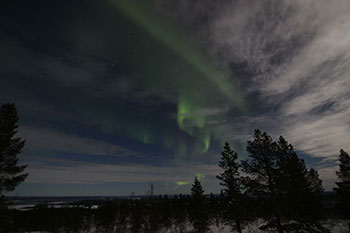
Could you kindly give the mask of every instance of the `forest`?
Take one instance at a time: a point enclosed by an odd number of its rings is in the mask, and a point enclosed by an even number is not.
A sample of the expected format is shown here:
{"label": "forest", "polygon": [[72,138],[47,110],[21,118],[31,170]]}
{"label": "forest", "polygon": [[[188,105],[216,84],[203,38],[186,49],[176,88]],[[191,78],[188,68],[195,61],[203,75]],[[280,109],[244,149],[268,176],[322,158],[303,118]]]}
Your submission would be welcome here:
{"label": "forest", "polygon": [[[141,198],[130,198],[123,200],[108,199],[95,208],[87,203],[74,205],[69,208],[51,208],[47,204],[37,205],[33,208],[25,211],[8,208],[10,204],[3,195],[4,191],[11,191],[29,175],[24,172],[26,165],[19,165],[17,156],[24,146],[24,141],[19,137],[15,137],[18,119],[16,108],[12,103],[1,106],[0,113],[0,189],[1,193],[0,232],[130,232],[134,233],[143,232],[195,232],[200,233],[211,232],[215,226],[219,230],[224,227],[233,232],[316,232],[331,232],[330,228],[325,223],[330,220],[344,222],[350,231],[350,158],[347,152],[340,150],[338,176],[339,180],[336,184],[334,195],[325,195],[321,180],[316,170],[308,167],[295,151],[292,145],[281,136],[276,142],[266,133],[256,129],[252,140],[247,141],[246,150],[249,156],[244,160],[239,160],[237,154],[226,141],[218,165],[221,171],[217,176],[222,188],[220,194],[205,195],[205,188],[195,176],[189,195],[157,196],[152,194]],[[256,229],[252,229],[255,223]]]}

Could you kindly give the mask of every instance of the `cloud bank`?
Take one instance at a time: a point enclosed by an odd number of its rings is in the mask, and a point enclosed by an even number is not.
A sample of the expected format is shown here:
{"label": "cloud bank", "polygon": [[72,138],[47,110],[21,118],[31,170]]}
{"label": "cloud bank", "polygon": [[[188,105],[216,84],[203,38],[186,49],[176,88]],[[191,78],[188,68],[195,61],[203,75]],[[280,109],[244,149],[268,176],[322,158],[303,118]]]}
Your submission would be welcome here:
{"label": "cloud bank", "polygon": [[[202,38],[202,44],[216,61],[221,65],[231,70],[232,79],[240,81],[253,101],[250,112],[242,116],[223,114],[225,121],[218,126],[217,137],[230,138],[244,142],[250,138],[254,128],[260,128],[275,136],[282,135],[288,140],[299,150],[310,156],[336,159],[340,148],[350,150],[350,75],[350,17],[348,13],[350,9],[350,2],[345,0],[330,5],[328,1],[307,0],[303,1],[220,1],[214,4],[209,1],[193,2],[167,1],[168,4],[157,3],[163,11],[169,10],[169,6],[176,7],[172,14],[175,19],[180,19],[190,27],[196,28],[196,38]],[[195,12],[188,16],[182,12]]]}

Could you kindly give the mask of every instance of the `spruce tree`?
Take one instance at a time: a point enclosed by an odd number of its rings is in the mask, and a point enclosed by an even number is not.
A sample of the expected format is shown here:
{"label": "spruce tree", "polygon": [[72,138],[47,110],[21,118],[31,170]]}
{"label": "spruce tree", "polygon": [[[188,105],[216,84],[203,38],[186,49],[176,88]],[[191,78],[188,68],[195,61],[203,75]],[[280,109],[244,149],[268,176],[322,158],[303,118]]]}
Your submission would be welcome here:
{"label": "spruce tree", "polygon": [[21,151],[24,146],[25,142],[19,137],[15,137],[17,127],[18,118],[17,111],[14,104],[5,104],[0,107],[0,232],[7,230],[10,225],[10,220],[8,216],[6,216],[7,208],[3,194],[6,191],[13,191],[17,185],[24,181],[28,174],[22,173],[27,166],[27,165],[18,166],[18,160],[17,156]]}
{"label": "spruce tree", "polygon": [[209,228],[210,221],[208,213],[206,206],[206,200],[204,194],[203,196],[204,191],[199,180],[198,180],[196,176],[195,179],[191,189],[191,205],[189,211],[189,219],[193,226],[193,232],[197,233],[201,233],[208,232]]}
{"label": "spruce tree", "polygon": [[220,207],[218,198],[212,193],[211,193],[209,198],[208,207],[210,217],[217,227],[219,227],[220,221],[219,210],[220,212]]}
{"label": "spruce tree", "polygon": [[267,210],[271,206],[274,218],[269,220],[262,228],[264,230],[268,230],[275,227],[279,233],[283,232],[282,228],[279,201],[281,188],[278,186],[277,179],[279,172],[277,164],[278,162],[278,155],[277,157],[278,146],[266,132],[262,133],[256,128],[254,136],[254,141],[247,141],[247,151],[249,154],[250,160],[242,161],[242,165],[243,171],[250,175],[245,178],[245,182],[249,192],[258,197],[265,205]]}
{"label": "spruce tree", "polygon": [[333,189],[337,192],[339,203],[345,218],[347,218],[349,231],[350,231],[350,158],[349,154],[342,149],[340,151],[339,160],[340,162],[339,167],[339,171],[335,171],[340,181],[336,183],[337,187]]}
{"label": "spruce tree", "polygon": [[286,222],[282,225],[285,232],[327,232],[326,228],[323,228],[319,221],[322,216],[322,208],[320,195],[323,191],[322,185],[322,181],[319,179],[317,171],[311,168],[309,171],[306,167],[304,160],[300,159],[294,150],[292,145],[290,144],[281,136],[278,142],[278,149],[277,153],[278,157],[277,165],[278,169],[278,174],[276,178],[276,182],[280,192],[280,199],[279,197],[282,215]]}
{"label": "spruce tree", "polygon": [[222,152],[222,156],[218,166],[224,170],[217,177],[220,181],[220,185],[224,187],[225,201],[224,209],[225,223],[231,226],[232,230],[236,230],[240,233],[242,232],[242,215],[243,207],[242,209],[243,195],[241,189],[241,179],[239,171],[240,164],[237,161],[238,157],[236,152],[233,151],[227,141],[224,146],[224,150]]}
{"label": "spruce tree", "polygon": [[4,191],[13,191],[17,185],[24,181],[28,174],[23,173],[23,172],[27,165],[18,166],[18,160],[17,155],[21,152],[23,147],[26,142],[19,137],[15,137],[16,131],[18,127],[17,123],[18,121],[18,117],[16,108],[14,104],[3,104],[0,109],[0,195],[2,195]]}

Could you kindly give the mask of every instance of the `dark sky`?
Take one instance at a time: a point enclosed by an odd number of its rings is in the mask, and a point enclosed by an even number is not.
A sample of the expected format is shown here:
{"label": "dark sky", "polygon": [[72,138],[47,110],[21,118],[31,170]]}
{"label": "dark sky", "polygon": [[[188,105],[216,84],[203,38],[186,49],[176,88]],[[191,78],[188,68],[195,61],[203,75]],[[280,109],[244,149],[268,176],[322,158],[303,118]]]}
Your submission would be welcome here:
{"label": "dark sky", "polygon": [[266,131],[275,138],[283,134],[310,166],[318,169],[326,189],[331,189],[335,180],[336,161],[340,148],[350,151],[350,14],[350,1],[343,0],[331,5],[325,0],[293,0],[288,1],[270,0],[239,1],[185,0],[77,0],[73,1],[21,0],[4,0],[0,8],[0,103],[15,102],[20,116],[19,135],[26,139],[26,146],[20,157],[21,163],[28,163],[29,178],[15,191],[19,195],[109,195],[146,194],[150,183],[154,184],[156,193],[188,193],[195,176],[199,177],[206,192],[219,192],[219,186],[215,176],[219,173],[218,162],[222,145],[227,140],[239,154],[241,160],[246,158],[245,143],[252,137],[255,127]]}

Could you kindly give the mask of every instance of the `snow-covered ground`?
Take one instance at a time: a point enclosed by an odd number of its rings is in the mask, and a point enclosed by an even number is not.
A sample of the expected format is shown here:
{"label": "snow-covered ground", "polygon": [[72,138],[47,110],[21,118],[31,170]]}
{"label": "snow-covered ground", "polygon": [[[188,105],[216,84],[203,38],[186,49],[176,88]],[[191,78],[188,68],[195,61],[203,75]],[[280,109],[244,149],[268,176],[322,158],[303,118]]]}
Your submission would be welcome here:
{"label": "snow-covered ground", "polygon": [[[323,224],[326,228],[330,230],[331,233],[349,233],[348,227],[347,226],[347,222],[343,220],[332,219],[325,221]],[[251,223],[243,229],[242,233],[266,233],[266,232],[259,230],[259,226],[263,223],[263,220],[258,220]],[[210,233],[228,233],[232,232],[228,226],[222,226],[218,227],[214,225],[213,224],[210,228]],[[177,232],[172,229],[169,230],[165,232],[167,233],[173,233]],[[189,233],[190,231],[191,233],[191,228],[189,225],[187,229]]]}
{"label": "snow-covered ground", "polygon": [[[331,233],[349,233],[347,226],[345,221],[337,220],[329,220],[323,224],[326,226],[328,230],[329,229]],[[259,226],[261,223],[261,221],[255,221],[243,229],[242,233],[267,233],[260,230],[259,231]],[[207,233],[230,233],[232,232],[229,227],[225,226],[219,227],[213,225],[213,226],[210,227],[210,231]],[[179,232],[174,229],[169,229],[169,230],[161,232],[162,233],[175,233]],[[186,230],[186,232],[191,232],[191,228],[192,229],[190,225],[187,225]],[[35,231],[31,232],[29,233],[46,233],[42,231]],[[89,233],[98,233],[98,231],[94,230],[93,230]]]}

